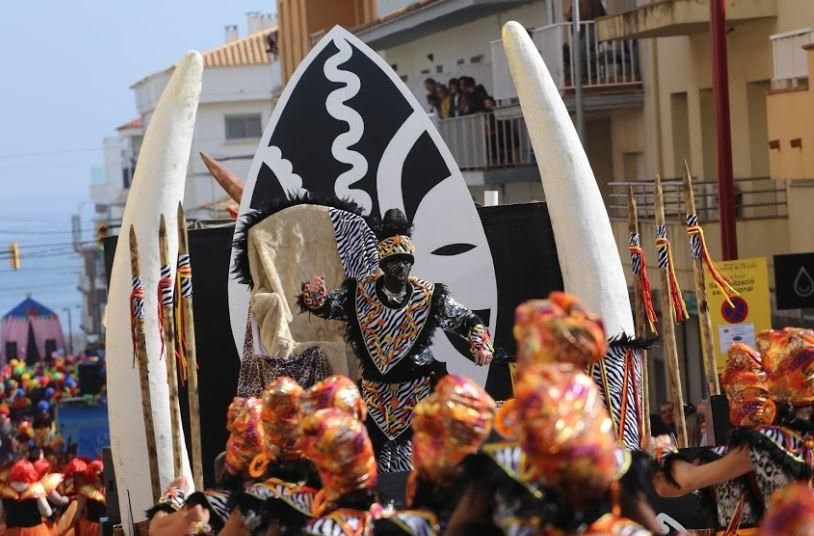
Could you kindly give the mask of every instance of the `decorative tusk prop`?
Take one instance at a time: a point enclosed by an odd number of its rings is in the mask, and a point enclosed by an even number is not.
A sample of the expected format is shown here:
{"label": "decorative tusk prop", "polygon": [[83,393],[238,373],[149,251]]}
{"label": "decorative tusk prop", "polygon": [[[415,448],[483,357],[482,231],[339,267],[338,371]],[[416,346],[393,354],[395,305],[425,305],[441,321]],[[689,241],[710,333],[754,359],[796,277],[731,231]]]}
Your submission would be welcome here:
{"label": "decorative tusk prop", "polygon": [[558,89],[525,28],[517,22],[508,22],[503,28],[503,44],[537,160],[556,242],[560,266],[566,291],[579,297],[587,307],[601,315],[608,335],[634,334],[633,318],[623,268],[606,209],[589,162]]}
{"label": "decorative tusk prop", "polygon": [[212,176],[220,185],[233,201],[240,204],[242,198],[244,187],[244,183],[239,177],[213,158],[205,153],[199,152],[200,156]]}
{"label": "decorative tusk prop", "polygon": [[[177,64],[150,118],[123,217],[122,229],[133,227],[140,241],[141,268],[144,290],[144,324],[146,355],[149,360],[149,385],[155,429],[156,453],[147,452],[141,413],[133,410],[135,401],[140,399],[139,374],[133,366],[133,344],[130,327],[129,299],[131,288],[129,253],[130,245],[128,232],[120,233],[110,280],[107,313],[108,390],[111,442],[122,522],[125,531],[132,536],[132,527],[144,518],[144,512],[154,504],[148,468],[152,459],[157,459],[162,489],[176,477],[172,460],[172,428],[165,360],[161,358],[161,338],[158,322],[158,289],[160,265],[158,240],[159,214],[165,214],[168,228],[175,229],[177,205],[183,197],[201,85],[203,62],[200,53],[192,51],[186,54]],[[171,232],[167,237],[169,259],[177,257],[177,235]],[[192,480],[183,440],[182,474]]]}

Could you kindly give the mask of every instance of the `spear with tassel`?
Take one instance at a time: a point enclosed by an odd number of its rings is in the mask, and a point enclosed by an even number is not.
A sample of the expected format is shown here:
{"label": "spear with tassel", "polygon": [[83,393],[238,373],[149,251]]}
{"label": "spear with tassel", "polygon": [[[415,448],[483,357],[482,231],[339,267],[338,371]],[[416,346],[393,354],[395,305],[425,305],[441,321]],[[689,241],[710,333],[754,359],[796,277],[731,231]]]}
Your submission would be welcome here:
{"label": "spear with tassel", "polygon": [[184,372],[187,383],[192,459],[192,467],[195,489],[203,490],[203,473],[198,376],[194,326],[192,275],[188,244],[187,224],[182,204],[179,202],[177,218],[178,238],[179,250],[178,248],[177,282],[176,287],[179,294],[177,323],[179,332],[179,353],[182,357],[182,363],[186,364]]}
{"label": "spear with tassel", "polygon": [[172,268],[169,263],[169,256],[167,238],[166,220],[163,213],[160,217],[159,235],[160,275],[158,286],[158,302],[159,324],[162,334],[162,351],[166,360],[166,372],[169,391],[173,464],[174,473],[176,477],[182,474],[183,468],[183,457],[181,433],[182,428],[180,408],[175,349],[174,300],[174,282],[172,276]]}
{"label": "spear with tassel", "polygon": [[129,232],[132,282],[130,303],[131,309],[131,329],[133,340],[134,358],[139,370],[139,377],[142,401],[142,407],[148,457],[152,496],[154,503],[158,501],[161,494],[161,487],[151,397],[144,325],[144,289],[140,274],[138,245],[134,226],[131,225]]}
{"label": "spear with tassel", "polygon": [[[655,325],[657,320],[655,310],[653,306],[650,282],[647,274],[646,257],[641,245],[638,220],[637,207],[633,192],[632,185],[628,191],[629,239],[629,249],[633,273],[635,333],[637,337],[646,337],[648,326],[652,333],[656,333]],[[642,445],[647,445],[651,434],[649,417],[650,413],[649,404],[649,378],[647,356],[647,351],[642,349],[640,353],[641,375],[641,413]]]}
{"label": "spear with tassel", "polygon": [[674,323],[685,321],[688,315],[675,272],[671,249],[665,219],[662,184],[658,175],[655,182],[655,201],[656,237],[658,260],[661,276],[661,288],[660,297],[662,316],[662,335],[670,381],[672,404],[673,402],[677,438],[680,447],[687,447],[686,421],[684,411],[684,405]]}
{"label": "spear with tassel", "polygon": [[712,260],[706,245],[702,227],[697,216],[691,175],[688,165],[685,159],[684,164],[684,177],[683,184],[687,223],[687,228],[693,262],[695,287],[698,303],[698,314],[702,345],[703,359],[709,394],[714,395],[721,394],[716,362],[712,326],[712,322],[707,299],[706,288],[705,265],[713,280],[723,294],[726,300],[731,304],[731,297],[737,295],[737,291],[731,286],[731,280],[726,274],[719,270]]}

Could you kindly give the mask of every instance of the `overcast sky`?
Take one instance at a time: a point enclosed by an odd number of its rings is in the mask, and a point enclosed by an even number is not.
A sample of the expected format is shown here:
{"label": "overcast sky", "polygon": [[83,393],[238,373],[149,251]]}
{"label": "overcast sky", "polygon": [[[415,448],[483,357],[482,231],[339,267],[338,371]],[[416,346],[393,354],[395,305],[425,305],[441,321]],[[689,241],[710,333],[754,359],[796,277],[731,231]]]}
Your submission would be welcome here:
{"label": "overcast sky", "polygon": [[[106,0],[42,0],[4,2],[0,19],[0,48],[3,52],[0,103],[0,251],[6,252],[9,243],[16,240],[22,248],[22,271],[11,272],[6,257],[0,258],[0,316],[31,293],[36,300],[60,312],[67,331],[67,316],[61,309],[77,307],[82,301],[76,288],[79,269],[79,256],[70,252],[70,216],[82,210],[86,240],[91,238],[92,205],[86,203],[91,170],[103,166],[102,137],[114,135],[116,127],[136,117],[133,94],[129,86],[147,74],[170,66],[188,49],[206,50],[222,43],[226,24],[239,24],[242,37],[246,33],[245,13],[250,11],[275,12],[275,0],[141,0],[125,2]],[[79,317],[74,314],[74,332]]]}

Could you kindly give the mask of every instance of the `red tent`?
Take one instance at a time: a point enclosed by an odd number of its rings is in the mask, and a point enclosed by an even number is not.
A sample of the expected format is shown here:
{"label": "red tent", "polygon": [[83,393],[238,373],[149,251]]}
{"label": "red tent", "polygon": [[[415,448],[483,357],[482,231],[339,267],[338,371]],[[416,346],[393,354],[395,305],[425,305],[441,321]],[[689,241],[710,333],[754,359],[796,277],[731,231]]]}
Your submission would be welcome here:
{"label": "red tent", "polygon": [[0,325],[0,353],[2,357],[0,362],[5,363],[8,359],[15,358],[25,359],[27,363],[34,363],[46,358],[50,358],[51,353],[59,349],[65,349],[64,335],[58,315],[51,310],[31,298],[27,298],[2,317]]}

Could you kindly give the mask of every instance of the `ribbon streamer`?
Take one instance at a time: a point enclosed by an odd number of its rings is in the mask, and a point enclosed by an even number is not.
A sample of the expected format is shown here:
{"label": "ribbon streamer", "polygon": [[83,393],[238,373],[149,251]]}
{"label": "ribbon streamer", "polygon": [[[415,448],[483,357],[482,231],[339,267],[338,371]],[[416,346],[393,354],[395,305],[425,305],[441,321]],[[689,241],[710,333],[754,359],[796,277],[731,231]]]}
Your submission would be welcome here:
{"label": "ribbon streamer", "polygon": [[675,271],[674,264],[670,242],[667,236],[667,225],[656,225],[656,232],[657,236],[656,241],[659,268],[667,271],[668,275],[668,290],[675,320],[677,322],[681,322],[687,320],[689,316],[678,281]]}
{"label": "ribbon streamer", "polygon": [[690,245],[692,257],[696,260],[701,259],[705,265],[711,277],[723,294],[725,299],[730,306],[734,308],[731,298],[739,294],[732,286],[732,279],[725,273],[719,269],[710,256],[705,240],[703,230],[699,223],[697,214],[687,214],[687,230],[690,241]]}
{"label": "ribbon streamer", "polygon": [[187,353],[186,330],[187,318],[184,312],[184,308],[181,304],[182,299],[190,298],[193,294],[191,264],[189,254],[179,254],[176,275],[177,282],[175,286],[176,302],[179,305],[175,308],[177,329],[176,338],[176,347],[175,351],[179,366],[180,377],[183,385],[186,385],[188,374],[188,362]]}
{"label": "ribbon streamer", "polygon": [[640,235],[637,233],[629,233],[629,250],[631,258],[633,275],[640,279],[642,290],[642,299],[650,331],[654,334],[659,334],[656,328],[657,316],[654,306],[652,296],[651,284],[647,273],[645,252],[641,247]]}
{"label": "ribbon streamer", "polygon": [[173,303],[173,281],[171,277],[171,271],[169,265],[162,265],[160,270],[161,276],[158,282],[158,320],[161,343],[161,351],[160,355],[163,356],[165,352],[165,333],[164,324],[165,318],[164,311],[164,307]]}
{"label": "ribbon streamer", "polygon": [[137,276],[132,278],[130,299],[131,303],[130,317],[131,321],[131,334],[133,346],[133,363],[135,364],[138,344],[136,332],[136,322],[144,318],[144,289],[142,281],[140,277]]}

